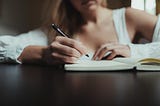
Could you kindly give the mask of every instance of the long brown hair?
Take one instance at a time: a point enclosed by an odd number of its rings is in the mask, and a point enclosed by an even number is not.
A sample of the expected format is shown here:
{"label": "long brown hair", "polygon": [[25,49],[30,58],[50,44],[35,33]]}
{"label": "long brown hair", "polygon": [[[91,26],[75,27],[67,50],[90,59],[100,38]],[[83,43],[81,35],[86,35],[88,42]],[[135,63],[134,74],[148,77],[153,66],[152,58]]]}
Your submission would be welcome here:
{"label": "long brown hair", "polygon": [[[48,35],[49,43],[51,43],[58,34],[58,33],[54,31],[51,27],[52,22],[53,23],[59,26],[63,31],[69,35],[71,36],[69,37],[73,37],[73,36],[80,27],[82,25],[83,21],[83,19],[78,11],[75,9],[74,8],[70,2],[70,0],[50,0],[46,1],[45,7],[43,13],[44,24],[43,25],[48,31]],[[106,6],[106,0],[104,0],[103,6]]]}

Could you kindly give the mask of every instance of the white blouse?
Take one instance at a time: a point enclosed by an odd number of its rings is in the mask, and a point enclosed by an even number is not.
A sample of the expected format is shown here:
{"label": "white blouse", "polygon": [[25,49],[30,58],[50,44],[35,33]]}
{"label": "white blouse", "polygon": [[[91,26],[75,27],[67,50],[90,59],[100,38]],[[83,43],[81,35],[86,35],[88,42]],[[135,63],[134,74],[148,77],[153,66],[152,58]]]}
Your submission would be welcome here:
{"label": "white blouse", "polygon": [[22,34],[15,36],[8,35],[0,36],[0,62],[5,62],[20,63],[17,59],[19,57],[22,52],[24,48],[30,45],[34,45],[47,46],[48,44],[48,42],[46,34],[40,29],[36,29],[34,30],[33,30],[27,33]]}
{"label": "white blouse", "polygon": [[152,43],[142,44],[135,44],[131,43],[131,40],[130,40],[126,25],[125,13],[126,9],[125,8],[121,8],[121,9],[114,10],[113,15],[113,19],[114,23],[117,33],[119,39],[119,43],[122,44],[126,44],[130,47],[131,53],[131,58],[150,58],[154,57],[156,58],[160,58],[160,15],[158,16],[158,20],[154,30],[152,41]]}
{"label": "white blouse", "polygon": [[[123,44],[127,44],[130,48],[131,52],[131,58],[140,58],[153,57],[160,58],[160,15],[158,16],[158,20],[156,25],[155,28],[153,36],[153,41],[152,43],[142,44],[132,44],[129,38],[129,37],[126,26],[125,13],[125,8],[120,9],[114,10],[113,15],[113,19],[117,34],[118,40],[119,38],[119,43]],[[46,33],[41,29],[35,29],[37,30],[33,30],[27,33],[22,34],[15,36],[8,35],[0,36],[0,62],[5,62],[20,63],[17,59],[20,55],[24,49],[25,47],[33,45],[46,46],[48,45],[48,39]]]}

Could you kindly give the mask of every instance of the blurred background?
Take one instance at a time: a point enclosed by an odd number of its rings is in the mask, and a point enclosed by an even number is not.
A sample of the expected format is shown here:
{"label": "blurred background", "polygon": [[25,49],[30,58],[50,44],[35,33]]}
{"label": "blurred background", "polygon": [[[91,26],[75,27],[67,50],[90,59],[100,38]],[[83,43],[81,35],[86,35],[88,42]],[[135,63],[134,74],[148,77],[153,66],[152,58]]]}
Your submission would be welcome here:
{"label": "blurred background", "polygon": [[46,0],[0,0],[0,35],[5,34],[16,34],[25,32],[32,29],[36,28],[40,25],[41,21],[41,13],[43,5],[45,1]]}
{"label": "blurred background", "polygon": [[[4,34],[14,35],[25,32],[29,30],[35,29],[35,28],[39,27],[42,21],[41,14],[41,12],[43,8],[43,4],[44,4],[46,0],[0,0],[0,35],[6,35]],[[131,6],[131,7],[147,11],[148,13],[156,15],[157,14],[160,12],[160,0],[107,0],[108,6],[109,8],[114,9],[118,8]]]}

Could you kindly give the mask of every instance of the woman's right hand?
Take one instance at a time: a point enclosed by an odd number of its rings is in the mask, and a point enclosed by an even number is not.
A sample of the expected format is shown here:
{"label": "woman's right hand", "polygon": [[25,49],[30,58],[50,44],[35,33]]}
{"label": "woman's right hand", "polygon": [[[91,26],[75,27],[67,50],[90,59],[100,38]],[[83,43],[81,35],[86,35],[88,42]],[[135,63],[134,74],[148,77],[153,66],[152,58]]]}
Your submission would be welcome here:
{"label": "woman's right hand", "polygon": [[71,63],[75,63],[79,57],[80,58],[83,54],[84,56],[87,52],[87,50],[85,46],[81,43],[80,42],[73,39],[67,38],[68,37],[57,36],[55,39],[47,49],[44,54],[43,58],[47,64],[58,64]]}

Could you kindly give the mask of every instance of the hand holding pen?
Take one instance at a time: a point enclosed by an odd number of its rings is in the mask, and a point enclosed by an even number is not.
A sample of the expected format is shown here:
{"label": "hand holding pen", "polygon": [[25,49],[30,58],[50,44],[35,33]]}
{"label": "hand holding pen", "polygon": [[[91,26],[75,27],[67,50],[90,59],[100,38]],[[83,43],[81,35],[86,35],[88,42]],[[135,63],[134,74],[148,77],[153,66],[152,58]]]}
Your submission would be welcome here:
{"label": "hand holding pen", "polygon": [[86,55],[87,54],[87,50],[85,46],[83,44],[76,40],[69,38],[67,34],[66,34],[59,28],[54,24],[52,24],[53,29],[54,29],[62,36],[57,36],[50,46],[50,48],[52,52],[52,58],[56,59],[56,61],[58,61],[60,63],[75,63],[82,55]]}

